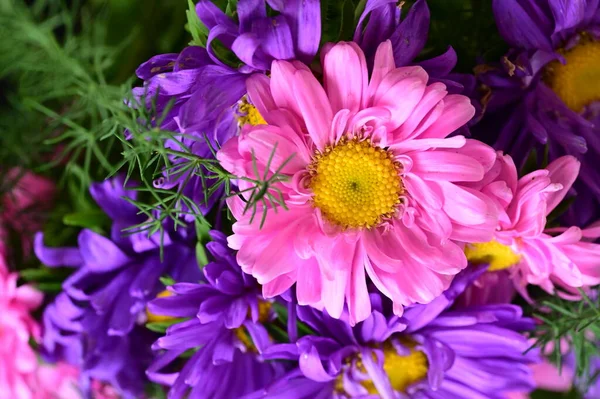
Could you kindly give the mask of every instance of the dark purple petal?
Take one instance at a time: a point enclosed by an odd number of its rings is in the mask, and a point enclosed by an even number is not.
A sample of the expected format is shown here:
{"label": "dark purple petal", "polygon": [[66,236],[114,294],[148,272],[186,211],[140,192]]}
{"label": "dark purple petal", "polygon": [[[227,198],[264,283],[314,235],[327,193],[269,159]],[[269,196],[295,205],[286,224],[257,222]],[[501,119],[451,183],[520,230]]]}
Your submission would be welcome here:
{"label": "dark purple petal", "polygon": [[282,13],[285,17],[290,27],[292,34],[295,39],[295,57],[306,64],[310,63],[318,51],[321,37],[321,9],[319,0],[286,0]]}
{"label": "dark purple petal", "polygon": [[575,27],[582,22],[586,15],[586,11],[589,12],[587,8],[587,0],[580,0],[576,1],[568,0],[549,0],[548,3],[554,17],[555,25],[554,32],[558,32]]}
{"label": "dark purple petal", "polygon": [[[400,11],[396,0],[368,0],[358,22],[354,35],[353,40],[359,44],[365,53],[366,59],[372,59],[379,44],[390,38],[398,24],[400,16]],[[364,20],[369,16],[369,21],[366,27],[363,27]]]}
{"label": "dark purple petal", "polygon": [[541,49],[551,51],[552,47],[549,37],[545,35],[540,27],[533,18],[523,7],[518,1],[493,0],[493,9],[499,32],[507,42],[513,46],[525,49]]}
{"label": "dark purple petal", "polygon": [[175,52],[170,54],[163,54],[155,56],[151,58],[147,61],[143,63],[137,68],[135,73],[140,79],[144,80],[148,80],[153,76],[157,74],[166,72],[171,70],[178,56]]}
{"label": "dark purple petal", "polygon": [[402,66],[409,65],[424,47],[427,40],[428,35],[430,15],[428,6],[425,0],[417,0],[410,10],[407,16],[396,29],[390,38],[394,52],[394,59],[397,67]]}
{"label": "dark purple petal", "polygon": [[265,53],[273,59],[284,60],[289,60],[295,58],[294,47],[291,29],[285,17],[281,15],[270,19],[262,19],[254,21],[252,27],[252,31],[261,41],[261,48]]}
{"label": "dark purple petal", "polygon": [[256,19],[266,18],[267,14],[266,13],[265,0],[239,0],[237,7],[237,11],[238,17],[240,24],[240,34],[250,32],[252,24]]}
{"label": "dark purple petal", "polygon": [[457,61],[457,57],[456,53],[452,47],[449,47],[447,51],[443,54],[439,56],[420,62],[419,65],[425,69],[430,76],[435,77],[443,77],[449,74],[455,66]]}

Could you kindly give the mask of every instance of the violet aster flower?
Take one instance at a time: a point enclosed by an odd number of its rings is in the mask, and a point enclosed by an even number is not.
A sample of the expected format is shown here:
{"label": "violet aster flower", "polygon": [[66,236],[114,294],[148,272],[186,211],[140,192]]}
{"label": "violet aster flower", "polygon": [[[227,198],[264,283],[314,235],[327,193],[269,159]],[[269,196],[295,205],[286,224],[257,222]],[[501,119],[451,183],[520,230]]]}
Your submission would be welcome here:
{"label": "violet aster flower", "polygon": [[[210,234],[213,240],[206,245],[214,260],[203,268],[205,280],[201,284],[179,283],[168,288],[169,296],[154,300],[149,305],[150,312],[157,315],[190,319],[169,327],[166,334],[155,343],[154,348],[163,352],[146,372],[152,381],[171,386],[168,399],[188,397],[217,399],[240,398],[244,395],[262,388],[283,373],[283,365],[263,362],[258,355],[271,340],[263,324],[273,318],[269,303],[260,299],[260,287],[254,278],[242,272],[232,251],[227,248],[225,235],[213,230]],[[180,372],[169,373],[167,368],[174,363],[183,363]],[[189,350],[194,352],[188,360],[177,359]]]}
{"label": "violet aster flower", "polygon": [[582,0],[567,2],[560,0],[494,0],[493,7],[498,29],[506,41],[513,47],[498,66],[482,66],[479,78],[490,94],[487,103],[486,121],[482,125],[481,132],[495,132],[490,139],[497,140],[495,147],[512,155],[518,166],[522,166],[532,148],[536,148],[539,160],[547,144],[550,161],[566,154],[575,156],[582,161],[581,175],[574,187],[578,194],[576,202],[567,215],[570,224],[586,225],[598,217],[600,190],[600,169],[597,164],[600,153],[600,28],[600,3],[596,0]]}
{"label": "violet aster flower", "polygon": [[194,253],[195,238],[184,229],[169,231],[163,237],[164,261],[160,259],[159,237],[147,237],[142,233],[127,236],[121,231],[125,228],[143,222],[144,217],[137,214],[137,209],[121,197],[126,196],[135,197],[135,192],[124,190],[122,179],[115,179],[92,185],[90,194],[113,221],[111,237],[105,237],[90,230],[80,231],[77,248],[50,248],[44,246],[41,233],[35,239],[35,252],[42,262],[49,266],[68,266],[77,269],[63,284],[63,291],[47,309],[44,314],[45,333],[43,339],[44,347],[50,357],[63,359],[81,368],[82,386],[87,390],[91,379],[105,381],[118,388],[124,397],[139,397],[144,385],[144,371],[152,359],[150,345],[155,336],[139,324],[145,322],[146,303],[164,289],[158,278],[166,274],[180,281],[196,281],[200,276]]}
{"label": "violet aster flower", "polygon": [[273,345],[265,351],[265,357],[298,360],[299,367],[263,391],[256,393],[254,397],[279,398],[338,398],[365,397],[434,399],[449,398],[480,398],[495,399],[505,398],[506,393],[514,390],[531,391],[534,385],[529,364],[537,361],[538,353],[522,354],[529,346],[526,337],[519,332],[533,328],[533,321],[523,317],[520,307],[509,305],[494,305],[455,309],[450,308],[454,299],[481,270],[471,271],[457,277],[449,290],[428,305],[416,305],[406,310],[403,317],[391,316],[390,304],[381,301],[379,296],[373,296],[374,311],[366,320],[352,327],[344,320],[338,320],[309,307],[298,307],[298,317],[318,334],[305,336],[293,344]]}
{"label": "violet aster flower", "polygon": [[[272,61],[278,59],[299,59],[309,63],[318,50],[320,38],[320,2],[316,0],[269,1],[269,5],[280,14],[274,17],[267,17],[265,0],[239,0],[237,8],[238,24],[209,0],[201,0],[196,7],[197,15],[209,31],[206,49],[194,46],[186,48],[179,54],[166,54],[155,56],[140,66],[136,72],[138,77],[144,81],[144,86],[133,90],[137,98],[146,102],[146,108],[154,107],[162,119],[161,129],[181,133],[165,145],[182,152],[183,146],[200,158],[213,158],[211,148],[216,148],[235,135],[241,125],[265,123],[246,97],[246,77],[251,73],[268,71]],[[216,180],[208,178],[202,179],[182,165],[171,168],[154,182],[157,187],[169,189],[176,186],[197,204],[202,213],[207,213],[222,194],[222,189],[217,189],[206,199],[203,192],[214,184]],[[224,64],[214,53],[211,44],[216,38],[244,63],[237,69]],[[182,204],[182,209],[188,211],[187,207]],[[175,164],[183,162],[178,159]]]}

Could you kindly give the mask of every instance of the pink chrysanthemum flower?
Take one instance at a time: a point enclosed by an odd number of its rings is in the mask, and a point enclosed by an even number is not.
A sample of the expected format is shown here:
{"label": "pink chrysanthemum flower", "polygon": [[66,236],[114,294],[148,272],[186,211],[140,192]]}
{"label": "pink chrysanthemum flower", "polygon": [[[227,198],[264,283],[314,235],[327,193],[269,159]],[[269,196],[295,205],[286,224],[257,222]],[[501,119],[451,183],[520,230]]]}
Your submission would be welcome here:
{"label": "pink chrysanthemum flower", "polygon": [[[237,220],[228,244],[238,251],[238,261],[244,271],[254,276],[263,286],[263,294],[269,298],[282,293],[295,283],[298,302],[325,309],[334,317],[339,317],[346,302],[352,323],[364,320],[371,312],[366,274],[381,292],[393,300],[395,313],[401,314],[404,306],[416,303],[428,303],[445,290],[454,276],[468,264],[463,249],[453,241],[489,241],[497,222],[496,210],[483,194],[461,183],[480,181],[496,159],[491,147],[462,136],[446,137],[471,118],[475,112],[467,97],[448,94],[443,83],[428,84],[428,75],[420,66],[396,68],[391,44],[388,40],[379,46],[370,79],[363,51],[354,43],[340,43],[324,47],[322,60],[324,88],[304,64],[299,62],[274,61],[270,78],[254,74],[247,82],[249,98],[268,124],[246,127],[239,136],[227,142],[217,156],[224,167],[238,176],[252,179],[278,171],[290,177],[288,181],[276,183],[288,209],[270,210],[263,227],[243,212],[244,202],[239,198],[230,199],[229,206]],[[251,183],[240,179],[239,190],[247,189]]]}
{"label": "pink chrysanthemum flower", "polygon": [[4,256],[0,253],[0,388],[0,399],[27,399],[34,398],[34,394],[31,389],[32,382],[35,378],[38,362],[36,354],[29,345],[30,338],[39,338],[39,327],[29,313],[40,305],[42,300],[42,294],[38,291],[29,286],[23,286],[17,287],[17,274],[8,272],[4,263]]}
{"label": "pink chrysanthemum flower", "polygon": [[[580,163],[573,156],[566,156],[556,159],[545,169],[537,170],[518,179],[517,171],[512,158],[499,152],[494,166],[480,183],[474,185],[475,189],[480,189],[496,203],[499,211],[499,224],[493,240],[486,243],[467,244],[465,251],[469,260],[475,263],[489,263],[489,272],[502,273],[513,280],[514,287],[527,299],[526,284],[538,285],[549,293],[554,293],[556,285],[561,288],[560,294],[566,297],[579,297],[577,288],[600,284],[600,245],[589,241],[600,236],[600,227],[581,229],[577,227],[546,229],[546,217],[563,199],[579,173]],[[483,289],[495,290],[496,286]]]}

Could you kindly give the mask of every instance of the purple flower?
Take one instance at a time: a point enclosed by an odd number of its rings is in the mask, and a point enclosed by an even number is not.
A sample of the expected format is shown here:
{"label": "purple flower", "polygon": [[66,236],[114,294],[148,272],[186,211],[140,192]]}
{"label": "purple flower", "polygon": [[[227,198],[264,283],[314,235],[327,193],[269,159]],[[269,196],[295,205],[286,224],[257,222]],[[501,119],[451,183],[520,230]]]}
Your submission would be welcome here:
{"label": "purple flower", "polygon": [[600,180],[600,169],[597,161],[600,154],[600,78],[598,66],[600,62],[600,8],[598,0],[583,0],[567,2],[560,0],[518,0],[512,1],[494,0],[493,7],[499,32],[513,48],[503,57],[501,64],[481,66],[479,77],[484,89],[488,91],[486,103],[486,115],[477,132],[495,143],[495,147],[511,154],[518,166],[523,166],[532,148],[536,149],[538,162],[543,158],[546,145],[550,161],[568,153],[577,157],[582,161],[580,176],[574,187],[578,195],[575,206],[571,207],[566,217],[570,224],[586,225],[599,216]]}
{"label": "purple flower", "polygon": [[372,294],[373,311],[369,318],[352,328],[345,320],[338,320],[312,308],[299,306],[297,310],[299,319],[314,330],[316,334],[302,337],[296,343],[274,345],[265,350],[264,355],[267,359],[298,360],[298,368],[264,390],[255,393],[254,398],[321,398],[380,397],[385,399],[400,398],[427,398],[431,399],[452,398],[505,398],[506,393],[517,390],[530,391],[535,388],[529,365],[538,360],[538,353],[522,354],[529,346],[526,337],[519,332],[533,329],[533,321],[523,317],[520,307],[509,305],[492,305],[455,309],[451,308],[454,299],[476,275],[462,273],[446,293],[427,305],[417,305],[407,309],[403,317],[391,316],[390,304]]}
{"label": "purple flower", "polygon": [[[263,323],[271,321],[274,315],[270,308],[270,303],[260,300],[260,287],[254,278],[242,272],[232,251],[227,248],[225,235],[217,231],[211,231],[212,240],[206,246],[214,260],[204,267],[204,278],[201,284],[179,283],[167,288],[172,295],[152,301],[149,306],[151,312],[158,315],[190,319],[169,327],[165,336],[158,339],[152,348],[163,352],[146,372],[152,381],[171,386],[168,399],[174,399],[186,397],[219,399],[238,398],[262,388],[284,372],[283,364],[263,362],[259,354],[271,342]],[[169,373],[168,368],[178,364],[180,371]],[[183,361],[180,357],[189,351],[193,353],[189,359]]]}
{"label": "purple flower", "polygon": [[35,253],[46,266],[66,266],[76,268],[75,272],[63,283],[63,291],[47,309],[44,314],[45,333],[43,339],[44,347],[50,357],[64,359],[81,368],[84,388],[89,386],[90,378],[108,382],[119,389],[124,397],[138,397],[144,386],[144,371],[153,357],[149,347],[155,336],[143,327],[146,317],[146,304],[164,289],[158,278],[166,274],[180,281],[197,281],[200,275],[194,252],[195,237],[184,229],[169,231],[163,236],[164,260],[160,257],[160,233],[148,238],[142,232],[127,236],[122,229],[144,222],[144,217],[139,215],[136,208],[121,197],[135,198],[135,191],[123,189],[123,180],[119,178],[92,185],[90,190],[93,198],[113,222],[110,238],[86,229],[80,232],[77,248],[50,248],[44,246],[42,233],[38,234],[35,241]]}
{"label": "purple flower", "polygon": [[[271,62],[276,59],[299,59],[309,64],[318,50],[320,38],[320,2],[316,0],[300,0],[270,1],[269,5],[280,14],[274,17],[267,17],[265,0],[239,0],[237,8],[238,24],[209,0],[200,0],[195,8],[198,16],[209,32],[206,47],[187,47],[179,54],[166,54],[155,56],[140,66],[136,72],[138,77],[144,81],[144,86],[134,89],[134,95],[149,108],[154,108],[158,116],[162,116],[161,129],[180,133],[165,143],[168,148],[178,151],[188,151],[203,159],[214,159],[211,148],[216,149],[237,133],[241,124],[255,122],[257,118],[245,118],[250,110],[246,96],[246,78],[252,73],[263,73],[270,69]],[[215,179],[199,177],[182,158],[175,158],[175,166],[164,171],[163,176],[154,182],[157,187],[168,189],[177,187],[198,206],[200,212],[206,214],[223,194],[222,188],[213,187],[212,194],[205,198],[205,192],[217,184]],[[244,63],[238,68],[233,68],[220,60],[213,51],[214,40],[218,40]],[[180,204],[183,211],[192,212],[186,204]],[[202,167],[201,173],[205,176],[211,175]]]}
{"label": "purple flower", "polygon": [[[414,60],[424,48],[427,41],[430,22],[430,12],[425,0],[417,0],[405,17],[401,20],[401,9],[396,0],[368,0],[358,22],[354,35],[354,41],[360,45],[371,65],[378,45],[387,40],[391,40],[394,51],[394,59],[396,67],[414,65]],[[457,55],[453,48],[449,46],[447,51],[442,55],[417,63],[426,70],[432,82],[443,82],[450,93],[473,93],[476,83],[475,78],[471,75],[451,73],[457,62]],[[477,101],[474,105],[479,106]]]}

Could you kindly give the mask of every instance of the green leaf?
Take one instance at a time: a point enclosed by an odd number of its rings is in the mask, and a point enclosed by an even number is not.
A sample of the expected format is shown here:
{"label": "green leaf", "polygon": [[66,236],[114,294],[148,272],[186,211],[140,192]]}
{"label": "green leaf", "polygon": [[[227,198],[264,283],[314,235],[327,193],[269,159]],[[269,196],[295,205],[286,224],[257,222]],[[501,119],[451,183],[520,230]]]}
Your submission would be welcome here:
{"label": "green leaf", "polygon": [[572,196],[565,199],[558,204],[550,213],[547,217],[547,226],[553,224],[557,224],[557,219],[568,210],[575,200],[577,196]]}
{"label": "green leaf", "polygon": [[166,287],[174,285],[176,283],[174,279],[172,277],[168,276],[163,276],[159,278],[160,282]]}
{"label": "green leaf", "polygon": [[41,282],[36,284],[36,288],[37,288],[41,291],[47,293],[57,293],[61,291],[62,289],[62,283],[58,282]]}
{"label": "green leaf", "polygon": [[202,268],[208,264],[209,262],[207,254],[204,246],[205,245],[200,242],[199,241],[196,245],[196,257],[199,267]]}
{"label": "green leaf", "polygon": [[344,0],[342,7],[342,11],[340,31],[338,37],[338,41],[350,41],[352,40],[356,24],[355,23],[355,8],[353,0]]}
{"label": "green leaf", "polygon": [[520,171],[520,176],[523,176],[536,170],[539,168],[538,163],[537,155],[537,151],[534,147],[530,152],[523,166]]}
{"label": "green leaf", "polygon": [[187,20],[188,22],[186,26],[192,36],[193,40],[189,44],[192,46],[197,46],[206,47],[209,31],[207,27],[202,23],[197,14],[193,0],[188,0],[188,9],[186,12]]}
{"label": "green leaf", "polygon": [[176,319],[160,322],[155,322],[147,323],[146,326],[149,330],[159,333],[164,334],[169,327],[173,325],[181,322],[187,320],[184,318],[174,318]]}
{"label": "green leaf", "polygon": [[67,214],[63,218],[63,222],[65,225],[91,229],[97,232],[101,232],[108,226],[110,226],[110,219],[105,213],[98,209],[93,209],[89,210]]}
{"label": "green leaf", "polygon": [[238,0],[228,0],[226,10],[226,14],[230,16],[234,16],[237,12],[237,8]]}
{"label": "green leaf", "polygon": [[55,276],[54,270],[46,267],[43,267],[38,269],[25,269],[20,271],[19,274],[20,277],[28,281],[33,281],[52,280]]}

